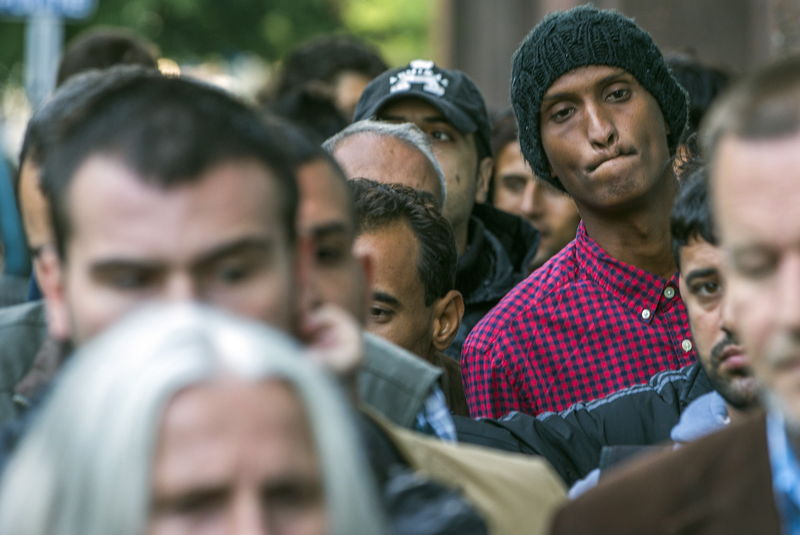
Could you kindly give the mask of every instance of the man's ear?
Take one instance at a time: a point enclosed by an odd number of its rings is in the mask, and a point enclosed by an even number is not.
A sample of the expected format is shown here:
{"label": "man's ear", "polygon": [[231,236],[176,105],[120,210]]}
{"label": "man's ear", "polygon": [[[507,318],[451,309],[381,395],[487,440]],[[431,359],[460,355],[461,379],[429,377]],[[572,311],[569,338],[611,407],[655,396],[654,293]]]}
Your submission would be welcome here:
{"label": "man's ear", "polygon": [[38,283],[45,299],[45,306],[49,335],[56,340],[65,341],[70,340],[71,332],[65,286],[65,274],[63,266],[57,254],[51,244],[43,247],[35,262],[36,275]]}
{"label": "man's ear", "polygon": [[453,341],[457,333],[464,314],[464,303],[463,296],[456,290],[451,290],[443,297],[439,299],[434,303],[433,340],[434,347],[439,351],[443,351],[447,349]]}
{"label": "man's ear", "polygon": [[475,201],[481,203],[486,202],[490,182],[494,168],[494,160],[490,157],[485,157],[479,162],[477,174],[477,180],[475,196]]}

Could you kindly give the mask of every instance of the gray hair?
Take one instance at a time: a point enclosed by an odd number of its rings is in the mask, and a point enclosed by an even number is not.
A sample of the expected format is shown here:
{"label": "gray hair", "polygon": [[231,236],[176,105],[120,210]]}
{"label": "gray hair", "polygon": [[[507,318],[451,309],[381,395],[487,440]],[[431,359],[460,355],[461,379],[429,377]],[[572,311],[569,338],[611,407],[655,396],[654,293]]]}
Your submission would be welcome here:
{"label": "gray hair", "polygon": [[255,382],[271,379],[283,380],[295,391],[308,418],[322,473],[331,533],[339,535],[358,533],[383,533],[380,506],[356,437],[355,425],[344,398],[331,379],[315,368],[291,339],[277,331],[195,305],[162,306],[134,313],[82,348],[67,365],[45,405],[8,466],[0,491],[0,533],[7,535],[140,535],[146,532],[151,507],[153,458],[162,416],[169,401],[182,389],[228,375]]}
{"label": "gray hair", "polygon": [[353,123],[325,141],[322,145],[323,149],[332,155],[340,142],[352,135],[366,133],[378,136],[391,137],[399,140],[422,153],[433,168],[439,183],[439,190],[440,208],[444,205],[447,194],[446,179],[443,171],[434,153],[430,139],[422,130],[412,123],[392,123],[367,119]]}

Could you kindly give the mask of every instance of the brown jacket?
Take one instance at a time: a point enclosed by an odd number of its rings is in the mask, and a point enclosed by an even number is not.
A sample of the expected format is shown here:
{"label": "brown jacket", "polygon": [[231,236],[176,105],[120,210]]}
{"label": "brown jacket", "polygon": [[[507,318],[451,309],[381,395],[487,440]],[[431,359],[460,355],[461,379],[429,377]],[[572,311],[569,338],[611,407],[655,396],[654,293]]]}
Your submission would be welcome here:
{"label": "brown jacket", "polygon": [[595,489],[582,496],[559,511],[554,522],[552,533],[556,535],[573,534],[606,534],[621,535],[632,534],[675,535],[680,534],[707,535],[738,534],[777,535],[781,533],[780,519],[775,505],[767,444],[764,414],[757,414],[740,423],[679,449],[636,460],[610,475]]}

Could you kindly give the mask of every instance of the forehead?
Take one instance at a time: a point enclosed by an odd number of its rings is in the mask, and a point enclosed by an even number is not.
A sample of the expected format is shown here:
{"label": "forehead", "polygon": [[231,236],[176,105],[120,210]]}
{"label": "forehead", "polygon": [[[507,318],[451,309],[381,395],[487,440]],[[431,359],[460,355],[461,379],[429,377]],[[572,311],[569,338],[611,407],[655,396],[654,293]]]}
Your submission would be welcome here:
{"label": "forehead", "polygon": [[567,72],[555,80],[545,93],[543,99],[545,102],[565,96],[592,90],[598,86],[618,78],[626,78],[636,82],[636,79],[627,71],[621,68],[617,67],[602,65],[590,65],[577,68]]}
{"label": "forehead", "polygon": [[692,237],[685,246],[681,248],[679,252],[681,263],[681,274],[685,276],[696,270],[707,270],[711,269],[719,271],[723,265],[723,257],[721,249],[699,237]]}
{"label": "forehead", "polygon": [[301,231],[311,231],[315,226],[334,223],[343,225],[350,230],[355,226],[350,206],[350,199],[345,180],[337,175],[330,163],[323,159],[319,159],[306,164],[300,167],[297,172],[297,178],[300,195],[299,218],[299,224]]}
{"label": "forehead", "polygon": [[254,383],[233,379],[226,379],[188,388],[180,392],[168,403],[161,422],[155,462],[156,485],[163,492],[212,483],[218,483],[231,477],[243,466],[254,471],[251,476],[277,475],[291,467],[293,461],[313,450],[307,418],[299,399],[289,386],[276,380]]}
{"label": "forehead", "polygon": [[373,269],[374,281],[376,285],[390,286],[395,290],[399,291],[403,288],[421,288],[422,284],[417,267],[419,251],[419,243],[414,233],[406,222],[398,220],[382,227],[362,233],[358,237],[354,248],[355,252],[369,254],[373,261]]}
{"label": "forehead", "polygon": [[430,122],[443,122],[455,128],[455,126],[451,124],[440,110],[430,103],[422,99],[414,97],[404,97],[392,101],[384,105],[377,113],[378,117],[397,118],[401,118],[409,122],[419,123]]}
{"label": "forehead", "polygon": [[399,183],[431,193],[435,197],[440,197],[439,180],[432,165],[422,152],[411,146],[406,142],[391,136],[378,135],[364,132],[352,135],[343,140],[337,145],[334,155],[349,178],[365,178],[386,183]]}
{"label": "forehead", "polygon": [[205,171],[193,181],[164,188],[148,183],[117,159],[110,156],[96,155],[91,157],[78,168],[68,192],[68,202],[71,226],[70,243],[96,247],[171,249],[180,246],[187,250],[196,249],[226,238],[235,238],[244,233],[254,235],[285,233],[279,207],[280,197],[277,183],[271,172],[258,162],[248,160],[224,162]]}
{"label": "forehead", "polygon": [[796,209],[800,202],[800,133],[785,138],[757,140],[744,140],[730,136],[724,138],[720,141],[711,169],[714,208],[719,220],[719,229],[725,246],[758,241],[779,244],[800,243],[800,212]]}

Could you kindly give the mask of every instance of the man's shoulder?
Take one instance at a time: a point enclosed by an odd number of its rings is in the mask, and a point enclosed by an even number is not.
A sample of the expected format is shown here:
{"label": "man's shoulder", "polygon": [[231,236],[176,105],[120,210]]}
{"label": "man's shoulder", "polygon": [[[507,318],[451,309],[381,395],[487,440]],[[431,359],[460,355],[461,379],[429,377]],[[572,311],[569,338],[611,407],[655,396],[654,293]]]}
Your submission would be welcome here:
{"label": "man's shoulder", "polygon": [[46,328],[46,321],[43,301],[33,301],[0,308],[0,335],[2,335],[2,331],[9,331],[19,329],[42,328]]}
{"label": "man's shoulder", "polygon": [[589,289],[590,284],[580,273],[578,264],[575,259],[575,247],[572,241],[565,248],[509,291],[507,295],[483,318],[473,330],[470,338],[482,332],[482,338],[491,333],[493,339],[500,333],[514,331],[510,323],[518,325],[537,323],[538,316],[546,316],[552,320],[551,309],[562,305],[564,301],[574,300]]}
{"label": "man's shoulder", "polygon": [[0,308],[0,370],[4,377],[17,377],[30,366],[37,352],[46,338],[47,326],[43,302],[39,301]]}
{"label": "man's shoulder", "polygon": [[422,408],[426,399],[430,396],[442,373],[439,369],[401,348],[370,333],[364,333],[364,358],[357,377],[358,390],[361,401],[374,408],[389,419],[399,425],[407,427],[412,425],[417,414]]}
{"label": "man's shoulder", "polygon": [[559,534],[584,532],[624,534],[646,532],[648,526],[671,525],[667,533],[693,532],[711,533],[707,531],[692,531],[691,526],[706,525],[710,519],[716,525],[722,515],[729,517],[766,509],[763,528],[777,519],[767,517],[772,494],[764,415],[756,415],[744,421],[674,451],[668,451],[638,459],[612,473],[595,489],[578,498],[558,514],[553,533]]}

